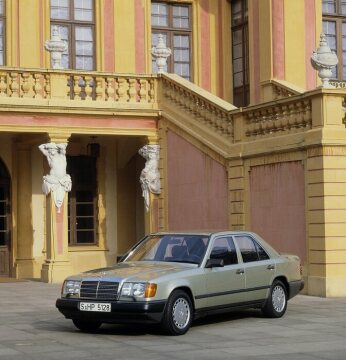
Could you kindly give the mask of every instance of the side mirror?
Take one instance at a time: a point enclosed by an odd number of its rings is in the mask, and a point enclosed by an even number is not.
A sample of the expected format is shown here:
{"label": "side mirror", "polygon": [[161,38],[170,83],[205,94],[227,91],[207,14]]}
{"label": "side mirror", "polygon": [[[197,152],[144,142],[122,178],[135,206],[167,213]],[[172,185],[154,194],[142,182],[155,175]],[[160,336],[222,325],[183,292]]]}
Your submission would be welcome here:
{"label": "side mirror", "polygon": [[208,259],[205,267],[208,268],[220,267],[224,267],[224,261],[223,259],[211,258],[209,259]]}

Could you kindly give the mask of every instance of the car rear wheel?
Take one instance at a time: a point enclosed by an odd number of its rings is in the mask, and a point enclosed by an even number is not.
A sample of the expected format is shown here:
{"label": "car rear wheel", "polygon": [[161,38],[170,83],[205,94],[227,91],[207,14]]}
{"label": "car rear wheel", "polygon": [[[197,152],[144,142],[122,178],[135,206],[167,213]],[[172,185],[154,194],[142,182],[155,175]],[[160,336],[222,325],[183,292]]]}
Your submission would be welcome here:
{"label": "car rear wheel", "polygon": [[277,318],[281,317],[285,314],[287,307],[287,291],[285,285],[279,280],[275,280],[271,286],[270,293],[265,305],[262,310],[265,316],[273,318]]}
{"label": "car rear wheel", "polygon": [[102,324],[101,322],[88,320],[76,319],[72,319],[73,322],[76,327],[83,332],[93,332],[99,329],[99,328]]}
{"label": "car rear wheel", "polygon": [[181,290],[174,290],[171,294],[167,302],[163,318],[161,324],[163,328],[167,332],[172,335],[182,335],[186,333],[189,329],[191,325],[192,321],[193,313],[193,309],[192,304],[190,298],[187,293]]}

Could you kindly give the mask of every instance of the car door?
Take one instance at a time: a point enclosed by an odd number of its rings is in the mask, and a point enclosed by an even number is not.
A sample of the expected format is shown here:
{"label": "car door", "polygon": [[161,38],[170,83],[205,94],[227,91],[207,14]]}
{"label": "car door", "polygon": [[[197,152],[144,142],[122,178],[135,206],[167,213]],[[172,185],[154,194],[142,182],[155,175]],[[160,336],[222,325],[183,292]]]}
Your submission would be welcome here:
{"label": "car door", "polygon": [[239,263],[238,255],[233,240],[231,236],[222,236],[214,239],[209,256],[218,256],[218,253],[224,260],[224,267],[205,268],[206,290],[207,306],[210,308],[214,308],[221,307],[242,302],[243,292],[245,288],[245,281],[243,265]]}
{"label": "car door", "polygon": [[244,275],[245,281],[246,297],[246,301],[266,299],[268,290],[270,287],[275,276],[275,261],[269,257],[269,256],[259,243],[249,235],[236,235],[234,239],[241,255],[245,273]]}

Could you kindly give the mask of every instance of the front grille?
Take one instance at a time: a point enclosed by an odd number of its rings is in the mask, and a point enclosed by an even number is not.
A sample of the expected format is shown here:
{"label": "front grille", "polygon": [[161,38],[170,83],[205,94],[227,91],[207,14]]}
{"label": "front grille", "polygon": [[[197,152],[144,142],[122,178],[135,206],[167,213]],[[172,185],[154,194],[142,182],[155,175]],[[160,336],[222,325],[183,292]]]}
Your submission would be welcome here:
{"label": "front grille", "polygon": [[80,298],[95,299],[115,299],[117,296],[119,284],[118,282],[98,281],[82,281],[80,291]]}

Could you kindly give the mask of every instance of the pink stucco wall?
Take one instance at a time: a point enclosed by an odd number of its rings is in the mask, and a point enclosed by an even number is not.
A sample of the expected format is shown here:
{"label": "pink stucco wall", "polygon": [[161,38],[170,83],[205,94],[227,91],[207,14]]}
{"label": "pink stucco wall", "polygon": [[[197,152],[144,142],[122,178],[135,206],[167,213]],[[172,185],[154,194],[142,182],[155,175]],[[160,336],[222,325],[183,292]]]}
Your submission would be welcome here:
{"label": "pink stucco wall", "polygon": [[286,253],[292,253],[298,255],[302,260],[306,259],[305,209],[304,170],[302,163],[298,161],[284,163],[251,167],[250,175],[251,230],[256,232],[272,245],[276,250]]}
{"label": "pink stucco wall", "polygon": [[167,155],[168,167],[168,212],[169,230],[227,229],[228,225],[227,188],[227,175],[225,167],[205,154],[197,148],[170,130],[168,133],[168,151]]}
{"label": "pink stucco wall", "polygon": [[33,129],[37,129],[37,132],[44,132],[44,129],[49,127],[64,128],[68,128],[79,127],[101,129],[99,128],[112,129],[157,129],[157,123],[155,119],[132,117],[134,118],[117,116],[115,117],[95,117],[83,116],[53,115],[48,116],[39,114],[31,115],[18,115],[0,114],[0,125],[11,126],[29,126]]}

